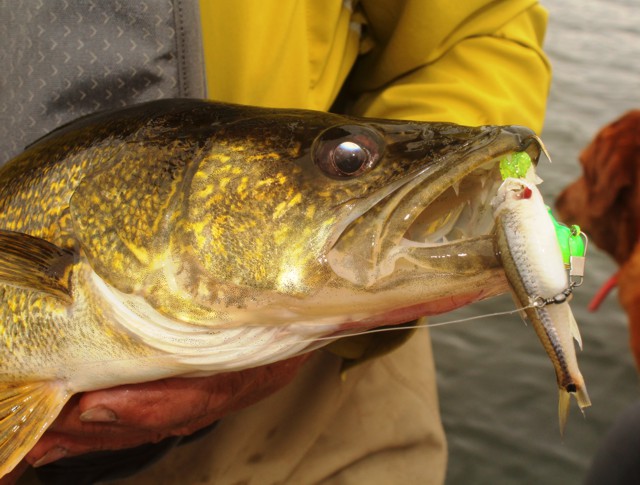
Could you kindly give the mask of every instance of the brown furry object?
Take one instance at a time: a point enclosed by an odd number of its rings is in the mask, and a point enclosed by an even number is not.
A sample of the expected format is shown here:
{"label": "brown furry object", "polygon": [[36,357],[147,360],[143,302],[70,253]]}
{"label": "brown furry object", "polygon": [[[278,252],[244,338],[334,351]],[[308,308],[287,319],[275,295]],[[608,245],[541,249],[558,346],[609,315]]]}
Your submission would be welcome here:
{"label": "brown furry object", "polygon": [[618,276],[619,299],[629,318],[632,350],[640,369],[640,110],[634,110],[627,113],[619,119],[603,128],[581,154],[580,159],[584,175],[563,191],[556,203],[561,219],[569,224],[578,224],[590,236],[590,241],[611,255],[621,267]]}
{"label": "brown furry object", "polygon": [[629,259],[638,240],[640,216],[640,110],[634,110],[602,129],[581,154],[580,159],[584,175],[567,188],[560,195],[556,204],[561,217],[568,223],[577,223],[587,232],[591,240],[608,253],[621,265]]}

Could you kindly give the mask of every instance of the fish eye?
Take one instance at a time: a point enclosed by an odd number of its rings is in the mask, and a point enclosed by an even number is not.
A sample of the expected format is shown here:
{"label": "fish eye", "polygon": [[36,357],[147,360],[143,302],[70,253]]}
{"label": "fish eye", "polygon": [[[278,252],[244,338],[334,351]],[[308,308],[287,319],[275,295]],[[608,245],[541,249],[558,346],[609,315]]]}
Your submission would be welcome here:
{"label": "fish eye", "polygon": [[336,178],[348,178],[360,175],[374,167],[380,158],[384,148],[383,138],[374,130],[368,127],[359,125],[343,125],[329,128],[320,134],[313,143],[312,150],[312,157],[317,166],[328,176]]}

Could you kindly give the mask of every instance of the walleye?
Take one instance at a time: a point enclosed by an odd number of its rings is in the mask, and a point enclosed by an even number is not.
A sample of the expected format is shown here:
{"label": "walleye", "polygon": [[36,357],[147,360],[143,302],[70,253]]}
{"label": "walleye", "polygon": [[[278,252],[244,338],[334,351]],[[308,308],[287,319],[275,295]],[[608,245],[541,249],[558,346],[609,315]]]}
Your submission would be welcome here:
{"label": "walleye", "polygon": [[577,364],[573,338],[582,346],[581,338],[567,298],[570,294],[570,284],[553,223],[540,193],[535,184],[519,178],[506,178],[492,203],[496,220],[496,245],[515,298],[533,324],[534,328],[554,366],[559,390],[559,419],[561,432],[564,428],[568,413],[570,395],[574,395],[581,410],[591,405],[584,381]]}
{"label": "walleye", "polygon": [[489,204],[501,182],[499,160],[512,153],[526,151],[536,161],[541,150],[535,134],[523,127],[464,127],[451,124],[364,119],[311,111],[267,109],[191,100],[164,100],[82,118],[44,137],[0,169],[0,354],[0,476],[10,471],[31,448],[73,393],[176,376],[206,375],[258,366],[307,352],[327,343],[318,341],[443,312],[509,290],[503,269],[494,249],[493,218]]}

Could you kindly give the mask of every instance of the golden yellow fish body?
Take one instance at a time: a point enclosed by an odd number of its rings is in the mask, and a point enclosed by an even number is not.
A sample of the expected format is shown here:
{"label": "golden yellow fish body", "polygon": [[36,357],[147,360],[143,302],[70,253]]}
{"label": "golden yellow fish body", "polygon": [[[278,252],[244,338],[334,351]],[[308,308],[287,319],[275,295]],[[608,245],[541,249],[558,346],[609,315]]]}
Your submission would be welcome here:
{"label": "golden yellow fish body", "polygon": [[508,290],[504,274],[494,251],[490,201],[500,182],[498,159],[512,152],[527,150],[536,160],[540,149],[531,131],[517,127],[462,127],[449,124],[360,119],[307,111],[262,109],[192,100],[165,100],[83,118],[41,139],[0,169],[0,354],[0,475],[8,472],[32,446],[72,393],[176,375],[206,374],[261,365],[319,347],[318,337],[336,337],[385,324],[406,322],[422,315],[440,313]]}

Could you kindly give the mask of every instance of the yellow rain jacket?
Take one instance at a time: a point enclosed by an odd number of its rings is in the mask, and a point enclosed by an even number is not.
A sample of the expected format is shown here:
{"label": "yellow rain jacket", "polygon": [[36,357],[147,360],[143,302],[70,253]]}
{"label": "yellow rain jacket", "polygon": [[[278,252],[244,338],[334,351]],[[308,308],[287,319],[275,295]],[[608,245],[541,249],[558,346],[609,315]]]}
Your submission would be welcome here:
{"label": "yellow rain jacket", "polygon": [[541,131],[550,79],[550,66],[541,48],[546,24],[546,12],[532,0],[489,1],[485,0],[382,0],[336,1],[303,0],[295,1],[264,0],[217,1],[200,0],[207,84],[209,98],[248,104],[328,110],[346,83],[345,92],[349,96],[348,113],[365,116],[454,122],[469,125],[492,124],[520,124]]}

